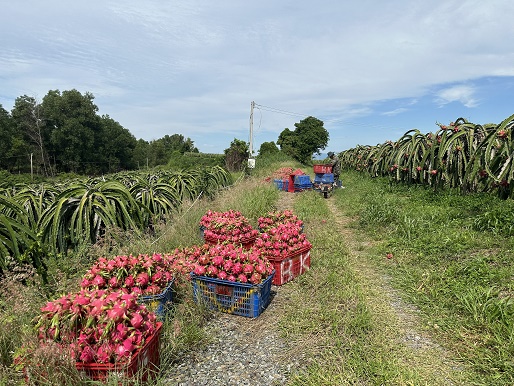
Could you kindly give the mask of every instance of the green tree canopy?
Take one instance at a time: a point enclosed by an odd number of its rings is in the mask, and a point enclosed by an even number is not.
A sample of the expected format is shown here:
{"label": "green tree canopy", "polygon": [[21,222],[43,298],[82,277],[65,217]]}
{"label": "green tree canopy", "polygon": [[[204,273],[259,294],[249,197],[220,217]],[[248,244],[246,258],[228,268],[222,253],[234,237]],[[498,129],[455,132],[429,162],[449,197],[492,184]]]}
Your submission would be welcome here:
{"label": "green tree canopy", "polygon": [[7,168],[10,163],[10,155],[11,157],[10,151],[12,147],[12,142],[14,135],[14,126],[13,121],[8,111],[4,109],[0,103],[0,168]]}
{"label": "green tree canopy", "polygon": [[50,136],[50,144],[49,151],[59,169],[69,172],[90,173],[95,171],[99,165],[98,156],[98,151],[95,147],[95,137],[100,136],[101,130],[100,118],[96,114],[98,110],[97,106],[93,103],[94,97],[91,93],[82,94],[76,90],[64,91],[52,90],[43,99],[42,106],[45,123],[45,130]]}
{"label": "green tree canopy", "polygon": [[[41,101],[26,95],[17,98],[12,111],[8,113],[0,104],[0,169],[5,169],[11,172],[22,173],[31,173],[33,166],[35,174],[48,175],[64,172],[69,172],[95,175],[139,168],[168,164],[173,155],[196,154],[200,153],[192,140],[180,134],[166,135],[162,138],[150,141],[138,140],[119,123],[107,115],[99,116],[97,107],[94,102],[94,96],[88,92],[83,94],[74,89],[69,91],[50,90]],[[223,154],[208,162],[218,165]],[[187,164],[195,164],[194,160],[188,159]]]}
{"label": "green tree canopy", "polygon": [[280,152],[280,150],[275,143],[276,142],[270,141],[272,142],[263,142],[260,147],[258,153],[259,156],[267,155],[271,154],[275,154]]}
{"label": "green tree canopy", "polygon": [[311,116],[310,116],[295,124],[295,130],[292,131],[287,128],[280,133],[277,143],[281,148],[281,150],[295,159],[304,164],[308,162],[312,159],[313,154],[320,154],[320,151],[325,149],[328,144],[329,134],[323,125],[323,121]]}
{"label": "green tree canopy", "polygon": [[234,139],[231,143],[229,148],[224,150],[225,158],[225,165],[228,171],[239,171],[243,169],[243,165],[247,160],[249,156],[249,146],[247,142],[238,139]]}
{"label": "green tree canopy", "polygon": [[126,129],[120,124],[107,115],[103,115],[100,120],[100,131],[99,135],[95,137],[96,145],[95,147],[98,151],[99,168],[104,172],[114,172],[122,170],[128,170],[136,168],[137,165],[134,159],[134,150],[137,144],[136,138]]}

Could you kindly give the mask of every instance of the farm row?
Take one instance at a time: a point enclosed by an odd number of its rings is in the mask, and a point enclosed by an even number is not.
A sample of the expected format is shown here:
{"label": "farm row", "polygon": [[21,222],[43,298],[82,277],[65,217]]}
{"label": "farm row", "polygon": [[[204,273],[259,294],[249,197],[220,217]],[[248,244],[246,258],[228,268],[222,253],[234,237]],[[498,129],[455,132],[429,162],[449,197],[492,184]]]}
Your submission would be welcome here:
{"label": "farm row", "polygon": [[44,258],[49,254],[65,254],[83,243],[92,244],[104,236],[107,230],[129,230],[142,232],[149,229],[175,211],[184,201],[193,200],[200,196],[212,196],[221,188],[232,184],[232,176],[222,167],[213,167],[208,169],[187,171],[158,171],[151,173],[130,172],[111,175],[107,177],[70,181],[66,183],[29,185],[0,188],[0,271],[6,269],[6,260],[9,255],[17,260],[29,262],[39,269],[44,268]]}
{"label": "farm row", "polygon": [[440,187],[460,188],[464,192],[496,192],[503,198],[512,197],[514,178],[514,146],[512,132],[514,121],[514,115],[509,117],[499,124],[480,125],[471,123],[461,117],[448,125],[438,124],[440,129],[435,133],[422,134],[419,130],[410,130],[395,142],[390,141],[376,146],[359,146],[341,153],[342,167],[368,173],[372,176],[389,176],[397,182],[428,185],[435,188]]}

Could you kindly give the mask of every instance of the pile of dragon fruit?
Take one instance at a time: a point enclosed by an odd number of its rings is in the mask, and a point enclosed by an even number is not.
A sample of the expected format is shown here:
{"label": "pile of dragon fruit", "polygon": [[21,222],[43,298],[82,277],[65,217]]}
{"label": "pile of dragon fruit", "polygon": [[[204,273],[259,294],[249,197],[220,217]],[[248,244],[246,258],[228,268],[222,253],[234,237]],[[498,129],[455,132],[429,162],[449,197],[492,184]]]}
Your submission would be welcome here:
{"label": "pile of dragon fruit", "polygon": [[[311,249],[311,245],[303,232],[303,222],[291,211],[281,211],[271,212],[257,220],[260,231],[253,228],[249,221],[238,211],[231,210],[226,212],[209,211],[201,218],[200,225],[204,230],[204,238],[217,241],[187,248],[178,248],[167,254],[120,255],[110,259],[101,257],[90,267],[82,278],[80,291],[49,302],[42,309],[36,325],[40,343],[52,341],[68,349],[72,357],[78,362],[114,363],[126,361],[156,332],[158,322],[155,314],[139,301],[140,296],[160,294],[178,277],[186,281],[191,279],[191,275],[210,277],[233,282],[257,285],[266,280],[274,271],[273,261],[284,259],[301,250]],[[242,244],[250,239],[254,243],[249,247]]]}
{"label": "pile of dragon fruit", "polygon": [[187,275],[192,269],[195,257],[201,249],[200,245],[186,248],[176,249],[171,253],[167,254],[155,253],[151,255],[146,254],[132,255],[120,255],[110,259],[102,257],[98,259],[82,278],[81,289],[114,289],[140,296],[156,295],[162,293],[178,274]]}
{"label": "pile of dragon fruit", "polygon": [[266,279],[273,271],[273,267],[269,260],[261,256],[260,251],[252,248],[246,249],[241,246],[226,243],[220,244],[210,245],[203,254],[198,257],[193,272],[195,275],[215,278],[232,282],[249,283],[257,285]]}
{"label": "pile of dragon fruit", "polygon": [[278,224],[276,227],[270,228],[265,232],[261,233],[254,242],[254,246],[259,252],[262,258],[265,258],[271,260],[282,260],[293,256],[301,251],[305,251],[310,249],[312,245],[308,240],[303,232],[301,227],[295,223],[287,223],[283,224]]}
{"label": "pile of dragon fruit", "polygon": [[[258,227],[261,232],[253,231],[256,236],[248,253],[253,256],[257,256],[261,260],[281,260],[291,257],[301,251],[309,250],[312,246],[303,232],[303,222],[290,210],[272,211],[258,218]],[[252,228],[248,220],[239,212],[234,211],[222,212],[208,211],[201,219],[200,226],[204,228],[204,236],[207,240],[212,234],[216,234],[218,244],[231,246],[238,245],[234,240],[233,234],[240,235]],[[246,283],[245,279],[238,270],[235,275],[227,275],[227,269],[219,269],[219,264],[209,265],[205,263],[201,263],[197,262],[195,269],[195,274],[224,279]],[[224,258],[225,249],[218,249],[221,256],[217,258],[221,262]],[[247,281],[255,283],[255,279]]]}
{"label": "pile of dragon fruit", "polygon": [[136,295],[119,291],[82,289],[80,292],[67,294],[56,300],[48,302],[42,309],[36,325],[40,342],[54,341],[68,349],[71,356],[75,361],[87,363],[113,363],[127,361],[134,352],[144,346],[147,339],[155,333],[157,326],[156,315],[148,310],[144,305],[138,303]]}
{"label": "pile of dragon fruit", "polygon": [[144,295],[154,295],[162,292],[173,278],[173,273],[171,267],[170,260],[160,254],[147,255],[141,254],[137,256],[125,255],[117,256],[111,259],[107,259],[103,257],[99,258],[85,274],[81,283],[81,288],[86,289],[120,289],[127,293],[131,293],[137,296]]}
{"label": "pile of dragon fruit", "polygon": [[295,225],[303,229],[303,221],[298,218],[293,212],[292,210],[285,210],[283,211],[274,211],[270,212],[265,216],[259,217],[258,222],[258,226],[261,231],[266,232],[271,229],[276,227],[281,224],[288,224]]}
{"label": "pile of dragon fruit", "polygon": [[200,220],[200,225],[204,231],[204,237],[206,241],[225,243],[239,243],[244,244],[254,240],[258,234],[258,230],[253,228],[248,219],[244,216],[239,211],[231,210],[224,212],[214,212],[209,210]]}

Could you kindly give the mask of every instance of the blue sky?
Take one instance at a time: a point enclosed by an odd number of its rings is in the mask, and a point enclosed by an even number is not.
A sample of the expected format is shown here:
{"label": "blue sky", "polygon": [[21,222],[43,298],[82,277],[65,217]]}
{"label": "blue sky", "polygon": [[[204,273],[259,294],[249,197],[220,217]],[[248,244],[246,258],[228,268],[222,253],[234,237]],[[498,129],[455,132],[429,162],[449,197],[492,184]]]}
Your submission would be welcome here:
{"label": "blue sky", "polygon": [[24,0],[3,2],[0,17],[0,104],[9,111],[18,96],[27,95],[41,99],[51,90],[76,90],[93,93],[100,114],[107,114],[126,128],[137,138],[151,140],[174,134],[181,134],[192,139],[201,152],[222,153],[233,139],[249,140],[251,102],[255,100],[253,148],[257,150],[262,142],[276,141],[280,132],[310,115],[322,120],[331,137],[325,151],[340,151],[360,145],[373,145],[398,138],[413,127],[425,132],[437,130],[436,122],[447,124],[461,116],[476,124],[499,123],[514,113],[514,24],[507,18],[514,14],[514,3],[510,0],[473,1],[469,0],[375,0],[345,1],[265,0],[249,2],[239,0],[137,1],[127,0],[109,1]]}

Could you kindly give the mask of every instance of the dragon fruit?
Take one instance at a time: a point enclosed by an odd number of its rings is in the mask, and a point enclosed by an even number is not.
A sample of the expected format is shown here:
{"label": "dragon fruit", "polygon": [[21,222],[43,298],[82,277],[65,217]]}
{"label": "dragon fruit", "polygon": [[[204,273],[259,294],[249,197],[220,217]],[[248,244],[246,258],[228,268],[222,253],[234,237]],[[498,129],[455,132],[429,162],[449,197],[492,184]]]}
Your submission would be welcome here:
{"label": "dragon fruit", "polygon": [[[149,312],[144,304],[138,304],[136,295],[120,291],[92,289],[83,289],[76,293],[70,293],[47,303],[41,308],[41,314],[37,319],[35,327],[38,332],[38,338],[41,343],[54,342],[66,349],[76,361],[87,363],[93,362],[100,363],[109,363],[122,362],[143,346],[146,341],[156,330],[157,322],[155,313]],[[17,360],[23,363],[23,353]]]}
{"label": "dragon fruit", "polygon": [[259,284],[269,276],[273,271],[273,267],[268,259],[262,258],[259,250],[249,249],[244,248],[240,245],[230,244],[218,244],[206,245],[203,253],[210,258],[205,258],[202,256],[197,256],[197,261],[194,267],[193,274],[200,276],[205,276],[233,282]]}

